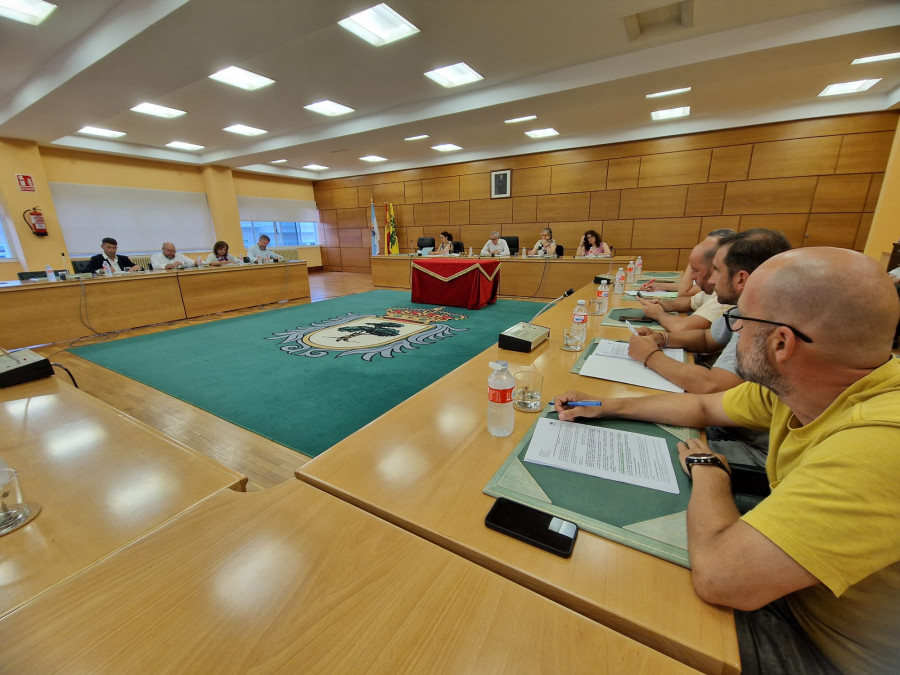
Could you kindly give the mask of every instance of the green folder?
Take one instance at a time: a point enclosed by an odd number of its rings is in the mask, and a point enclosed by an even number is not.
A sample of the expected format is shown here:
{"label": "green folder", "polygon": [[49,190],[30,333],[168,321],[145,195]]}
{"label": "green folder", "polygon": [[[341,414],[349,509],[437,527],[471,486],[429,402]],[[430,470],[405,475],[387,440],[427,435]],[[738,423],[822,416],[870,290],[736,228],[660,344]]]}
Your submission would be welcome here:
{"label": "green folder", "polygon": [[[523,461],[534,430],[534,424],[483,490],[486,494],[496,497],[504,497],[576,523],[580,528],[600,536],[686,567],[690,567],[687,550],[686,510],[690,492],[690,482],[678,464],[677,442],[688,437],[698,437],[698,430],[676,427],[666,427],[652,423],[613,419],[583,420],[588,424],[664,438],[673,460],[679,495]],[[540,416],[558,418],[549,405]]]}

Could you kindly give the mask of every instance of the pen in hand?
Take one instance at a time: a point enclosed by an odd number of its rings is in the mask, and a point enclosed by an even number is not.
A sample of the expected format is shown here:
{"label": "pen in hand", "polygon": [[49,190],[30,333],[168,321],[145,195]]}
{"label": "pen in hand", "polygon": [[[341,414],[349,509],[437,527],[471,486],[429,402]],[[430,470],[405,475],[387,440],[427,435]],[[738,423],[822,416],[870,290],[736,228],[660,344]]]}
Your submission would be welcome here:
{"label": "pen in hand", "polygon": [[565,404],[569,407],[600,407],[603,403],[600,401],[570,401]]}
{"label": "pen in hand", "polygon": [[632,333],[632,334],[637,335],[638,335],[638,333],[631,323],[626,319],[624,322]]}

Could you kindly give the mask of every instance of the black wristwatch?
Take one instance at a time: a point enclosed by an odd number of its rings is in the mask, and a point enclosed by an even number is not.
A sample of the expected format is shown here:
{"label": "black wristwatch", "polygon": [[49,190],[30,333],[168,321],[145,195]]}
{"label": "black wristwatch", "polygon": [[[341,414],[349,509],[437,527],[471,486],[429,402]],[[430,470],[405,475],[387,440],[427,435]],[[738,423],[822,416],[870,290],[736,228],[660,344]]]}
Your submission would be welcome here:
{"label": "black wristwatch", "polygon": [[685,457],[684,461],[688,474],[692,478],[692,470],[695,465],[715,466],[720,468],[724,471],[731,477],[731,472],[725,464],[717,455],[711,453],[702,452],[698,453],[694,453]]}

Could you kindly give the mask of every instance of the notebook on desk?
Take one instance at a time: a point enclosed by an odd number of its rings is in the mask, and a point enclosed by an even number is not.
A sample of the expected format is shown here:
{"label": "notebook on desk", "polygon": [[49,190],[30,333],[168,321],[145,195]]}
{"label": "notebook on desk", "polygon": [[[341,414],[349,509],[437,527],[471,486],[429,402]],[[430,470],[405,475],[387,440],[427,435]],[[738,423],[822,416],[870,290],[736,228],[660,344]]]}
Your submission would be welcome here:
{"label": "notebook on desk", "polygon": [[424,248],[418,250],[418,255],[420,256],[424,256],[430,254],[432,250],[433,252],[433,247],[422,247]]}

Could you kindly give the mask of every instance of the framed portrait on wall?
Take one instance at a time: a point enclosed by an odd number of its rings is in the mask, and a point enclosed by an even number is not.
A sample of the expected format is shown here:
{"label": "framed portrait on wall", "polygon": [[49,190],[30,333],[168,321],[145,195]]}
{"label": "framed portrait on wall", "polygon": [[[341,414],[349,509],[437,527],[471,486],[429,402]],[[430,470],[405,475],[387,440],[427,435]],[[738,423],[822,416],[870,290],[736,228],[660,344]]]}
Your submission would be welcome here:
{"label": "framed portrait on wall", "polygon": [[503,170],[491,172],[491,198],[506,198],[511,196],[511,170]]}

